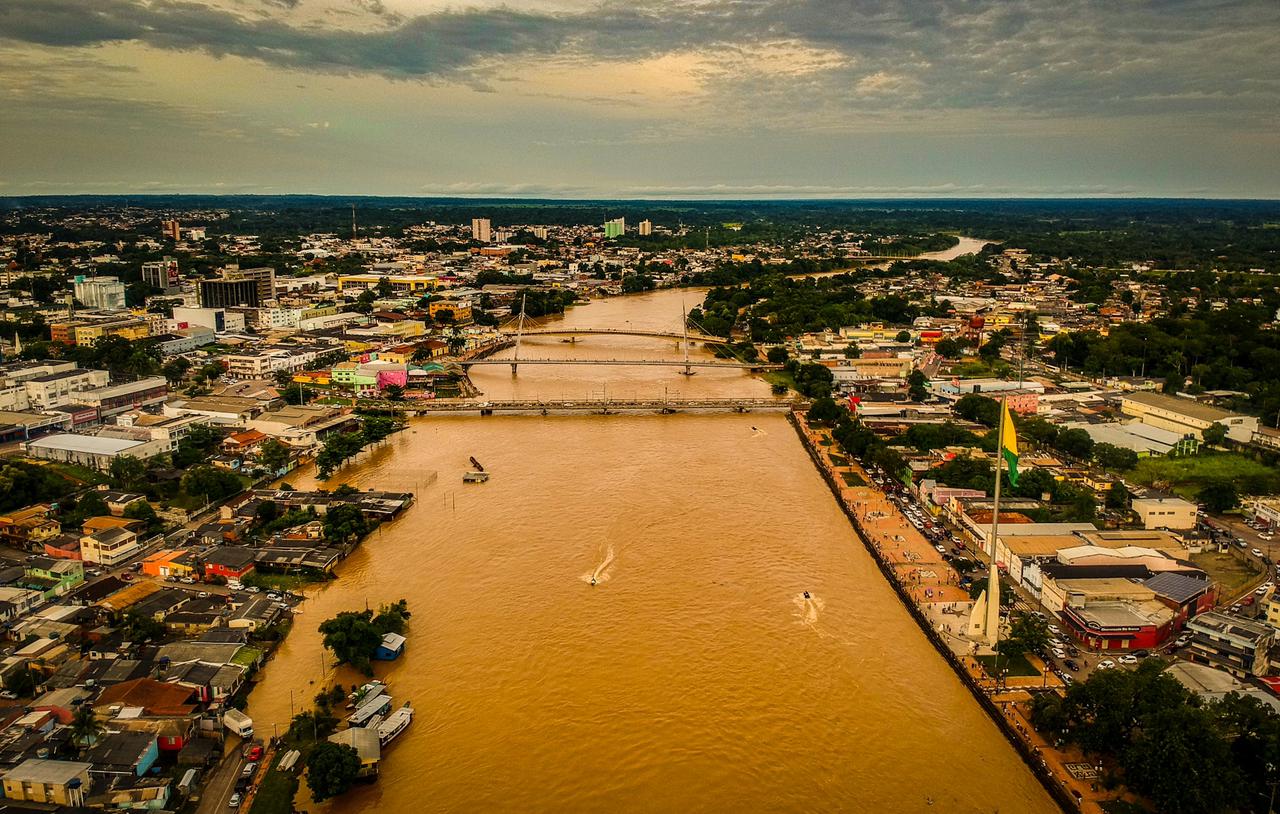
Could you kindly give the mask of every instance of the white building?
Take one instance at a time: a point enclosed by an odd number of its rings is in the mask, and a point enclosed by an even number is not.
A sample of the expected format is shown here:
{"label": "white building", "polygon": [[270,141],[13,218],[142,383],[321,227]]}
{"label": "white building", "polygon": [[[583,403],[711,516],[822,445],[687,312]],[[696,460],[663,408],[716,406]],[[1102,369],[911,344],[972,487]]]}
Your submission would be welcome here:
{"label": "white building", "polygon": [[140,550],[136,535],[127,529],[119,528],[108,528],[81,537],[81,558],[86,562],[98,563],[111,567],[126,561]]}
{"label": "white building", "polygon": [[471,224],[472,239],[477,241],[487,243],[491,241],[491,223],[489,219],[485,218],[473,218]]}
{"label": "white building", "polygon": [[1145,498],[1132,500],[1131,505],[1132,509],[1139,517],[1145,529],[1163,528],[1173,530],[1195,529],[1198,513],[1196,505],[1180,498]]}
{"label": "white building", "polygon": [[105,371],[77,369],[71,369],[39,376],[25,381],[23,385],[31,408],[39,410],[45,410],[77,402],[79,393],[106,386],[109,380],[109,374]]}
{"label": "white building", "polygon": [[76,276],[74,283],[74,297],[87,307],[99,309],[119,309],[125,307],[125,286],[117,277],[96,277],[86,278],[82,276]]}
{"label": "white building", "polygon": [[638,228],[638,232],[639,236],[652,236],[653,228],[651,221],[647,219],[640,221]]}

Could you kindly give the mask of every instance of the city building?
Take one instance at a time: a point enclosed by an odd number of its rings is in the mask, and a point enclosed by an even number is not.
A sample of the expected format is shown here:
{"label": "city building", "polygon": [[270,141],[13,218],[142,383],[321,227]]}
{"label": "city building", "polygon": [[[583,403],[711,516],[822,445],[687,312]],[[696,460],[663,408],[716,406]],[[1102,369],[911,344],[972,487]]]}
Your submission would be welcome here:
{"label": "city building", "polygon": [[145,262],[141,266],[142,281],[155,288],[165,291],[178,287],[180,282],[180,277],[178,261],[174,258],[166,256],[162,260]]}
{"label": "city building", "polygon": [[653,232],[653,227],[651,221],[647,219],[640,221],[638,228],[638,236],[651,236]]}
{"label": "city building", "polygon": [[81,559],[87,562],[113,567],[126,561],[140,551],[136,533],[124,528],[108,528],[81,537]]}
{"label": "city building", "polygon": [[1275,629],[1263,623],[1246,619],[1215,611],[1198,615],[1189,622],[1188,629],[1193,635],[1185,653],[1191,660],[1220,668],[1238,677],[1265,675],[1269,667],[1268,653],[1275,639]]}
{"label": "city building", "polygon": [[167,219],[162,221],[162,234],[175,242],[181,241],[180,222],[176,219]]}
{"label": "city building", "polygon": [[1123,393],[1120,398],[1121,411],[1126,415],[1138,418],[1140,422],[1181,434],[1193,434],[1203,441],[1203,431],[1217,422],[1226,428],[1228,437],[1241,443],[1249,443],[1258,429],[1258,417],[1234,413],[1186,398],[1149,392]]}
{"label": "city building", "polygon": [[605,238],[616,238],[624,235],[626,231],[625,218],[616,218],[605,222],[604,227],[604,234]]}
{"label": "city building", "polygon": [[1144,529],[1154,529],[1161,528],[1175,530],[1187,530],[1196,528],[1198,512],[1196,505],[1180,498],[1165,498],[1134,498],[1130,506],[1139,518]]}
{"label": "city building", "polygon": [[125,438],[64,433],[58,433],[27,442],[23,445],[25,454],[33,458],[78,464],[102,471],[108,470],[113,459],[125,456],[147,459],[169,450],[164,441],[141,440],[134,438]]}
{"label": "city building", "polygon": [[121,319],[105,320],[76,324],[73,328],[73,340],[69,343],[81,346],[91,346],[104,337],[118,336],[129,341],[144,339],[150,336],[150,324],[147,320],[139,318],[119,318]]}
{"label": "city building", "polygon": [[120,309],[125,307],[125,285],[116,277],[111,276],[101,277],[86,277],[79,275],[75,277],[73,285],[75,298],[87,307],[98,309]]}
{"label": "city building", "polygon": [[471,222],[471,229],[472,239],[479,242],[487,243],[491,241],[491,223],[489,219],[485,218],[474,218]]}
{"label": "city building", "polygon": [[200,281],[200,305],[205,308],[261,307],[275,299],[275,270],[270,267],[242,269],[237,266],[229,266],[222,269],[222,275],[220,279]]}

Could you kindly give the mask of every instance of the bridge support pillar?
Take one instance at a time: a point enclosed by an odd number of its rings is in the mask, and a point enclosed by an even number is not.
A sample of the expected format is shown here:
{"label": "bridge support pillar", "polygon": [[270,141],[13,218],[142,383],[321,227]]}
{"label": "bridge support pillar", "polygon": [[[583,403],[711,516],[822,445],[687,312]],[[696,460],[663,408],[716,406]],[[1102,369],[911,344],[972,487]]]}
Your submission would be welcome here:
{"label": "bridge support pillar", "polygon": [[517,377],[517,371],[518,365],[515,363],[511,363],[511,373],[512,377]]}

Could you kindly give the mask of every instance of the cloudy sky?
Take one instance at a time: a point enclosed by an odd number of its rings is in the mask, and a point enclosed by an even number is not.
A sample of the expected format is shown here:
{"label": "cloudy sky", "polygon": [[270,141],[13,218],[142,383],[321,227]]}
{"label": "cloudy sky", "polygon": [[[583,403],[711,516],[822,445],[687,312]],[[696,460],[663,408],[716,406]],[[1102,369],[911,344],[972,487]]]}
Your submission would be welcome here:
{"label": "cloudy sky", "polygon": [[794,197],[1134,195],[1280,197],[1280,1],[1265,0],[463,0],[2,0],[0,18],[0,193],[228,192],[651,197]]}

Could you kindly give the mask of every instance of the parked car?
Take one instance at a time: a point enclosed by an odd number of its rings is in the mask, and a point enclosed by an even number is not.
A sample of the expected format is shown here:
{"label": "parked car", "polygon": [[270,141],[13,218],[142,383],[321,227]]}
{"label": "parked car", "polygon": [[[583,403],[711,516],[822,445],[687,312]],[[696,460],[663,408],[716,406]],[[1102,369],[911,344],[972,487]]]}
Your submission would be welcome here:
{"label": "parked car", "polygon": [[252,761],[247,762],[242,769],[242,777],[251,777],[255,774],[257,767],[257,761]]}
{"label": "parked car", "polygon": [[1063,663],[1066,668],[1072,671],[1079,671],[1080,667],[1079,663],[1071,659],[1065,659]]}
{"label": "parked car", "polygon": [[1190,633],[1184,633],[1175,638],[1175,645],[1181,647],[1190,643],[1192,636]]}
{"label": "parked car", "polygon": [[259,744],[254,744],[248,751],[246,757],[249,761],[258,761],[261,759],[263,752],[263,747]]}
{"label": "parked car", "polygon": [[238,792],[232,794],[227,805],[231,808],[239,808],[242,801],[242,795]]}
{"label": "parked car", "polygon": [[1261,558],[1263,556],[1263,552],[1260,549],[1254,548],[1249,552],[1255,557]]}
{"label": "parked car", "polygon": [[1095,669],[1100,670],[1111,669],[1116,666],[1115,662],[1109,659],[1101,661],[1097,664]]}
{"label": "parked car", "polygon": [[1145,649],[1140,649],[1133,652],[1132,654],[1135,658],[1140,659],[1144,659],[1150,656],[1150,652]]}
{"label": "parked car", "polygon": [[1133,665],[1138,663],[1138,658],[1131,654],[1126,654],[1118,657],[1118,662],[1122,664]]}
{"label": "parked car", "polygon": [[1066,652],[1060,648],[1054,648],[1051,652],[1056,659],[1065,660],[1067,656]]}
{"label": "parked car", "polygon": [[196,595],[201,599],[210,597],[210,593],[206,591],[201,591]]}

